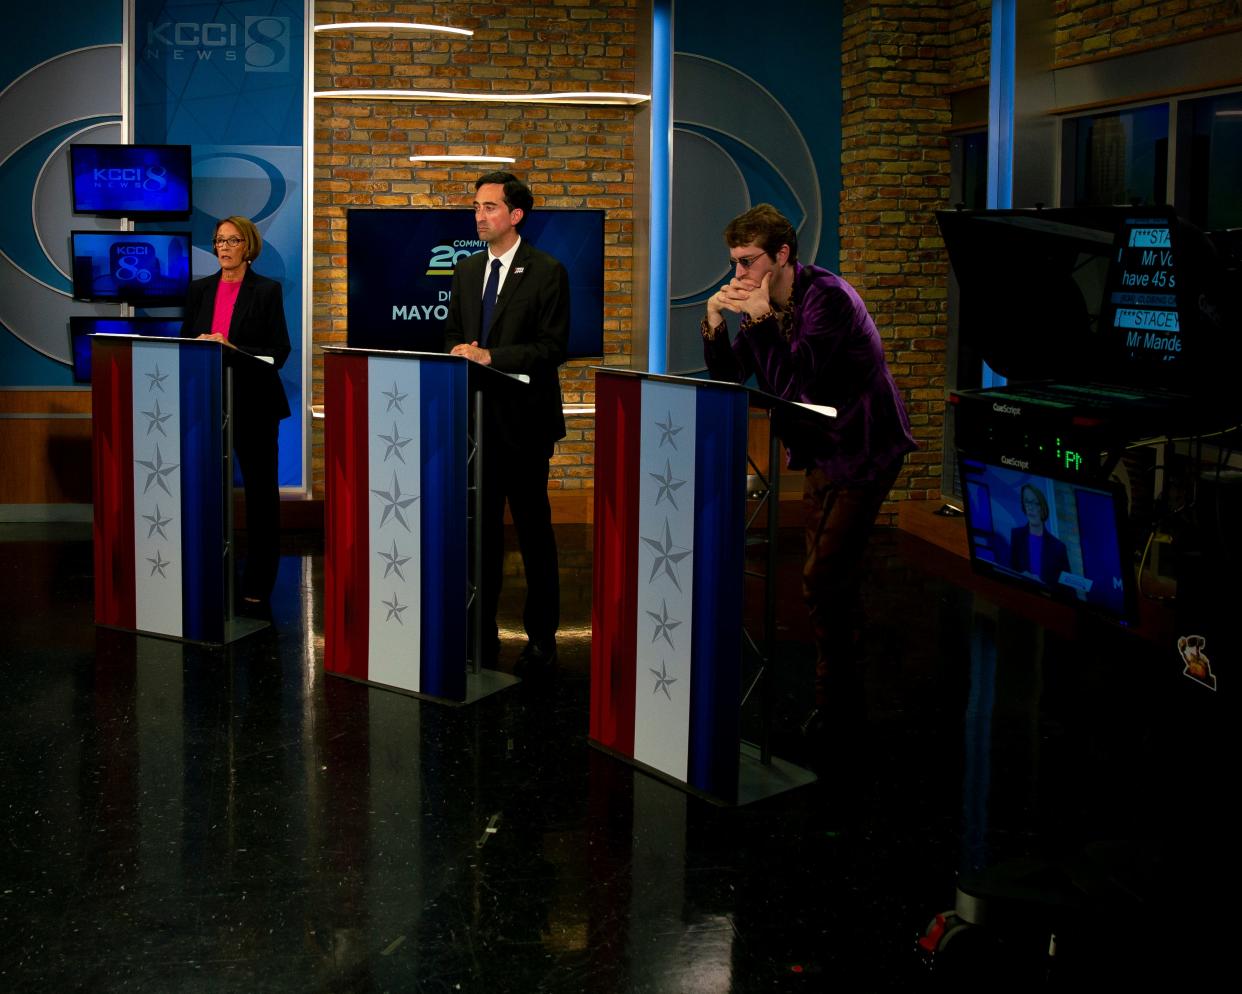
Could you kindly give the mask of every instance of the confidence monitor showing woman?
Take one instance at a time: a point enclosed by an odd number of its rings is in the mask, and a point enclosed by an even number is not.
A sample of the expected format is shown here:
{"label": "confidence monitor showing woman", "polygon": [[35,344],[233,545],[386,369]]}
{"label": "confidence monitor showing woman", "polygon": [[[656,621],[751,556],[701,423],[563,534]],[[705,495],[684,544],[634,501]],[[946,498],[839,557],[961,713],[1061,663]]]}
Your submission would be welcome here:
{"label": "confidence monitor showing woman", "polygon": [[1102,482],[1056,479],[1030,472],[1019,465],[1004,465],[963,456],[961,466],[966,498],[966,516],[970,556],[975,570],[1036,592],[1097,610],[1124,624],[1135,620],[1136,577],[1125,518],[1124,497],[1119,488]]}

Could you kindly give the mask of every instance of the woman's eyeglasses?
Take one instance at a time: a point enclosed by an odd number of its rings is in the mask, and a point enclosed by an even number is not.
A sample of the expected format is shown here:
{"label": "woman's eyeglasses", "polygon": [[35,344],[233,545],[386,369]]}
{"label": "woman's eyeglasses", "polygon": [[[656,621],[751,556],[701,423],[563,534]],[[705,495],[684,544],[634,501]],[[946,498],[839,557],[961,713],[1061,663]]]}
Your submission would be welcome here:
{"label": "woman's eyeglasses", "polygon": [[213,245],[217,248],[226,246],[231,248],[236,247],[243,243],[244,239],[234,236],[213,239]]}

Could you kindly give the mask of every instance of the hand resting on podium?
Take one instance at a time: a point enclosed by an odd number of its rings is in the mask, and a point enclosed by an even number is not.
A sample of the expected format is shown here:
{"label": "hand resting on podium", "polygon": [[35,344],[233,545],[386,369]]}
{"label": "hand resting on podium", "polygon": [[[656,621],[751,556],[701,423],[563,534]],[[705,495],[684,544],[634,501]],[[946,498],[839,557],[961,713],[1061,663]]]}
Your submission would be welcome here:
{"label": "hand resting on podium", "polygon": [[274,365],[275,361],[274,357],[268,355],[256,354],[240,349],[226,337],[220,333],[212,333],[196,335],[197,339],[215,341],[227,347],[246,354],[269,364]]}

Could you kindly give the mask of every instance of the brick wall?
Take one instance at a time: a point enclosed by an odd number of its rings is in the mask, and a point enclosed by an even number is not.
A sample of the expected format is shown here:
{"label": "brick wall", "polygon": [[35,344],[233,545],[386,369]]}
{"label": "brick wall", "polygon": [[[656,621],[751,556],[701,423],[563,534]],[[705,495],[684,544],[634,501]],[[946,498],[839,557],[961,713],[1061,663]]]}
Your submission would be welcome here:
{"label": "brick wall", "polygon": [[[355,206],[419,207],[468,205],[483,167],[426,168],[407,161],[410,154],[482,153],[514,156],[512,170],[530,184],[538,207],[605,208],[605,363],[629,365],[632,339],[634,127],[640,112],[632,108],[532,106],[386,101],[363,102],[317,99],[314,120],[313,344],[344,344],[346,332],[346,209]],[[315,88],[380,88],[449,89],[478,91],[635,90],[638,47],[646,44],[648,27],[640,0],[541,0],[538,5],[471,2],[355,2],[316,0],[315,21],[413,20],[473,29],[472,38],[371,33],[315,36]],[[589,487],[592,476],[593,421],[571,418],[568,435],[553,458],[551,490]],[[561,368],[565,403],[592,402],[594,390],[587,369],[594,361],[578,361]],[[317,426],[311,443],[314,494],[323,495],[323,433]],[[313,403],[322,403],[322,352],[313,359]]]}
{"label": "brick wall", "polygon": [[947,81],[951,89],[960,89],[968,86],[986,84],[989,80],[991,33],[991,0],[961,0],[952,7],[950,15],[947,56],[949,60]]}
{"label": "brick wall", "polygon": [[1242,30],[1242,0],[1102,0],[1056,0],[1054,5],[1055,21],[1055,63],[1060,66],[1099,57],[1119,55],[1140,48],[1186,41],[1202,35],[1227,30]]}
{"label": "brick wall", "polygon": [[[842,66],[843,82],[841,237],[841,272],[860,291],[884,339],[888,362],[905,400],[920,451],[911,454],[893,493],[893,500],[938,498],[940,494],[947,328],[947,261],[933,212],[948,204],[950,155],[944,132],[949,125],[948,60],[952,8],[939,3],[847,0],[844,7]],[[889,503],[882,520],[893,521],[895,504]]]}

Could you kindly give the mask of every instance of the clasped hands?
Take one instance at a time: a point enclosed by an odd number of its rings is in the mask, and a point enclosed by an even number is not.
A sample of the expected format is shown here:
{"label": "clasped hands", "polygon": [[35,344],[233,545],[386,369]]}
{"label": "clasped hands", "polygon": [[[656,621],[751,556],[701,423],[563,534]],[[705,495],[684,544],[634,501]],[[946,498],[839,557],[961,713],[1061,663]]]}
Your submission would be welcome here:
{"label": "clasped hands", "polygon": [[720,323],[724,310],[749,316],[753,320],[762,317],[772,310],[769,289],[771,273],[765,273],[760,283],[746,277],[735,277],[707,300],[707,311],[709,320],[713,327]]}
{"label": "clasped hands", "polygon": [[488,349],[479,347],[478,341],[474,341],[469,344],[459,344],[452,347],[449,354],[457,356],[462,356],[472,361],[485,365],[491,365],[491,355]]}

